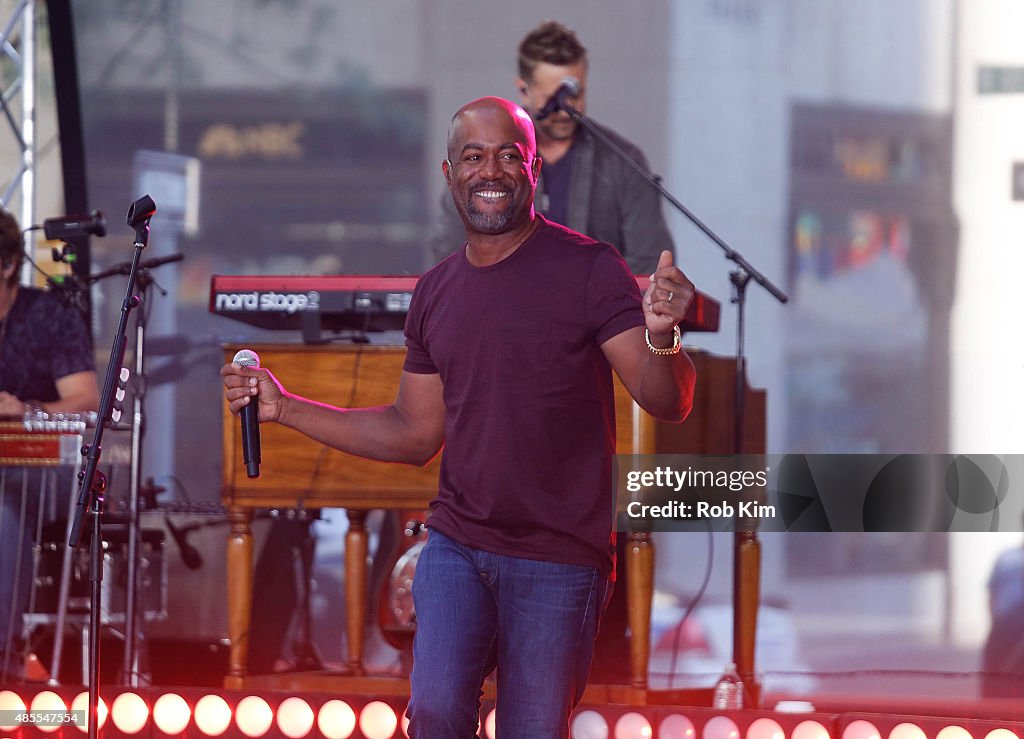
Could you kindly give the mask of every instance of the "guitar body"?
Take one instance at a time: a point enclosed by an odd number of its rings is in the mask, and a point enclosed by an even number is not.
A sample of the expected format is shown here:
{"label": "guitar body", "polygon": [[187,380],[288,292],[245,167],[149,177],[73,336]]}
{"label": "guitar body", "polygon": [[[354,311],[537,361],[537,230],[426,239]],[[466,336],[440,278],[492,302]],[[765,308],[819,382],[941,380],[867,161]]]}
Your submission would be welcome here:
{"label": "guitar body", "polygon": [[412,585],[419,554],[427,540],[427,533],[425,523],[430,511],[406,510],[401,512],[396,524],[398,544],[389,560],[379,594],[377,604],[378,625],[385,641],[403,654],[403,659],[411,660],[413,639],[415,632],[415,613],[412,596]]}

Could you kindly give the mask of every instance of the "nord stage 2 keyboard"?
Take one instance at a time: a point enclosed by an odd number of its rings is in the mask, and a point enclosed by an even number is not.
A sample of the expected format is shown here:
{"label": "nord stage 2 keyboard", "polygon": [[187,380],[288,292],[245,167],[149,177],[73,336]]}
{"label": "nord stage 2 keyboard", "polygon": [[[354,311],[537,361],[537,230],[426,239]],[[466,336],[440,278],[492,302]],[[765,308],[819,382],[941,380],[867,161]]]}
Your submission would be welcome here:
{"label": "nord stage 2 keyboard", "polygon": [[[323,343],[322,331],[363,333],[402,329],[417,280],[416,276],[247,276],[214,275],[211,281],[209,310],[213,313],[269,330],[301,330],[304,343]],[[716,332],[719,326],[720,304],[715,300],[697,291],[680,326],[684,332]],[[636,276],[640,290],[646,290],[648,283],[648,276]]]}

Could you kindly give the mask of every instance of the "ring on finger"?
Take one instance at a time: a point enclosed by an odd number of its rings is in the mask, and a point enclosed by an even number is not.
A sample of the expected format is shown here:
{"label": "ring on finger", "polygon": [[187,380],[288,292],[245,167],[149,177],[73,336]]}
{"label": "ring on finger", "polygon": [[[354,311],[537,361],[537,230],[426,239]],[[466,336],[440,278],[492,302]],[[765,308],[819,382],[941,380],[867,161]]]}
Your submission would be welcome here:
{"label": "ring on finger", "polygon": [[670,291],[667,300],[667,302],[671,303],[673,299],[674,295],[674,293]]}

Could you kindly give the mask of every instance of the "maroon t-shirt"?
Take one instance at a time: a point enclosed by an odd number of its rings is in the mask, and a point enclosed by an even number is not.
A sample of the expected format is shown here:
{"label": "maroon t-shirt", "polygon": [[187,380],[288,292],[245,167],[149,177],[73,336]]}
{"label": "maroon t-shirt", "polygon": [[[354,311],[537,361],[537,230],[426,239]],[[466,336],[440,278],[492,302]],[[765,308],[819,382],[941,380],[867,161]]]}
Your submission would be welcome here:
{"label": "maroon t-shirt", "polygon": [[615,249],[539,217],[540,226],[518,250],[499,263],[481,269],[468,263],[464,246],[420,278],[406,322],[407,372],[441,374],[445,407],[445,440],[438,494],[431,504],[430,526],[471,547],[512,556],[592,566],[609,576],[612,566],[610,544],[615,508],[611,463],[615,445],[615,415],[611,369],[599,345],[625,330],[644,325],[640,291],[627,265]]}

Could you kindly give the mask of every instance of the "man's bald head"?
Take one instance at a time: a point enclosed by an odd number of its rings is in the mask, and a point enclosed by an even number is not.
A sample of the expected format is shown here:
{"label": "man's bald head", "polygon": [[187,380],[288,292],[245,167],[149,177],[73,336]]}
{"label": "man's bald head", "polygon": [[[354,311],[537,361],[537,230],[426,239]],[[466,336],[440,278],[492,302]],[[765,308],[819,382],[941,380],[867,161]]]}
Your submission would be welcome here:
{"label": "man's bald head", "polygon": [[464,105],[452,118],[447,145],[448,158],[442,163],[442,170],[457,208],[469,233],[480,235],[499,235],[530,227],[533,221],[533,201],[541,165],[537,152],[534,125],[527,112],[517,105],[501,98],[485,97]]}
{"label": "man's bald head", "polygon": [[460,140],[462,125],[466,120],[484,121],[488,119],[497,122],[504,118],[511,122],[522,134],[528,156],[532,158],[536,155],[536,136],[533,120],[523,108],[505,99],[496,97],[483,97],[466,104],[456,112],[451,120],[447,142],[447,151],[448,159],[454,162],[464,142]]}

